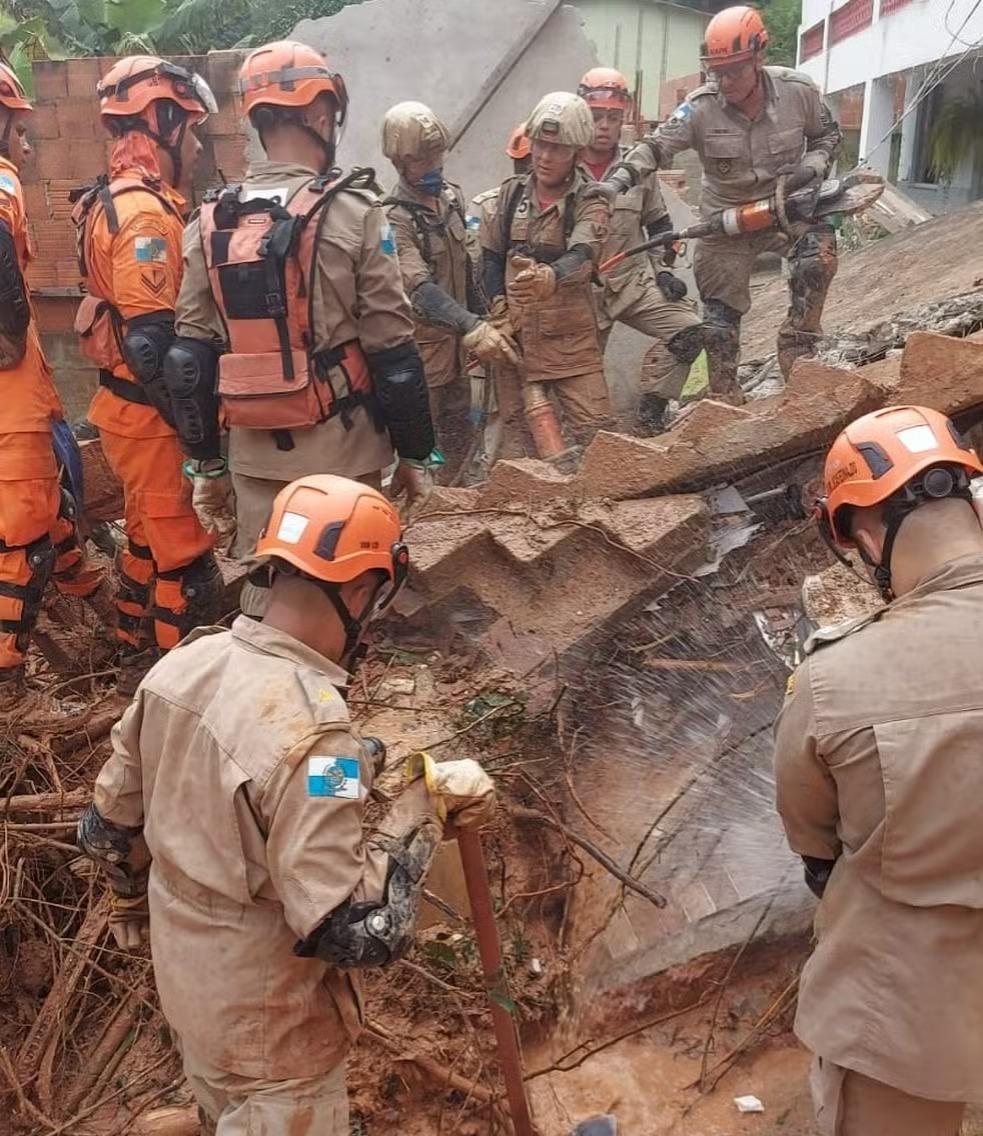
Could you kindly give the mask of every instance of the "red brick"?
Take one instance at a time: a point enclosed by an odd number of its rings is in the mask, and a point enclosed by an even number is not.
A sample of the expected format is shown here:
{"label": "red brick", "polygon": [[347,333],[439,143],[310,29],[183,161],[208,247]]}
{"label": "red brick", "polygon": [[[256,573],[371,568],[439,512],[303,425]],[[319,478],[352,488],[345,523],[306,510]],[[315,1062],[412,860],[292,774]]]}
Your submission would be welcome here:
{"label": "red brick", "polygon": [[62,61],[53,61],[41,60],[33,63],[33,77],[36,97],[38,104],[51,103],[68,98],[66,62]]}
{"label": "red brick", "polygon": [[36,307],[39,324],[43,334],[67,334],[73,332],[75,313],[79,301],[73,298],[51,297],[40,297],[37,302]]}
{"label": "red brick", "polygon": [[245,170],[245,137],[241,135],[230,136],[212,139],[212,144],[216,171],[221,170],[227,179],[234,180],[241,177]]}
{"label": "red brick", "polygon": [[100,63],[99,58],[76,58],[66,61],[67,71],[67,93],[70,98],[82,100],[86,105],[94,105],[96,100],[96,86],[101,77]]}
{"label": "red brick", "polygon": [[98,102],[93,98],[88,101],[76,99],[66,102],[57,107],[57,115],[60,137],[67,140],[103,138],[104,134],[98,115]]}
{"label": "red brick", "polygon": [[54,105],[36,105],[31,116],[29,130],[32,140],[36,139],[40,142],[49,142],[60,137],[60,126],[58,120],[58,107]]}

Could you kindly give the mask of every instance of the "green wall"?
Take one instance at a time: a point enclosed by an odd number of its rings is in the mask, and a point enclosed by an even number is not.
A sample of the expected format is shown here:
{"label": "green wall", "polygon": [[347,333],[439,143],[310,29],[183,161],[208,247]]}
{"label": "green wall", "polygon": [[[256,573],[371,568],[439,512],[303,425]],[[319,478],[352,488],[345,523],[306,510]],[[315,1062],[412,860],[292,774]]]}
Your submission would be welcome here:
{"label": "green wall", "polygon": [[641,72],[642,110],[644,118],[655,119],[658,115],[660,85],[667,80],[699,71],[699,50],[708,15],[652,0],[573,0],[584,21],[586,35],[595,43],[600,63],[621,70],[634,88],[637,70]]}

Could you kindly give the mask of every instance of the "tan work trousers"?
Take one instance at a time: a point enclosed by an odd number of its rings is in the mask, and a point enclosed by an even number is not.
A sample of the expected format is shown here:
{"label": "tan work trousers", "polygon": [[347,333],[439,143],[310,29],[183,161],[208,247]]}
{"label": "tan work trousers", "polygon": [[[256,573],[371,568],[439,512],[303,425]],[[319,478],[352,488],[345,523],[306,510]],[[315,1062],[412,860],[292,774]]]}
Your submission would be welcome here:
{"label": "tan work trousers", "polygon": [[[649,337],[654,341],[644,356],[641,372],[641,392],[656,394],[667,400],[678,400],[687,381],[690,365],[675,357],[665,346],[679,333],[702,324],[694,303],[688,300],[672,301],[666,299],[656,284],[646,287],[632,287],[633,297],[627,304],[616,303],[616,298],[612,296],[610,319],[623,324]],[[600,331],[602,355],[612,330],[610,326]]]}
{"label": "tan work trousers", "polygon": [[257,1080],[222,1071],[184,1050],[184,1072],[198,1104],[203,1136],[350,1136],[350,1122],[344,1063],[320,1077],[275,1081]]}
{"label": "tan work trousers", "polygon": [[[613,420],[613,413],[603,372],[596,372],[570,378],[551,380],[541,385],[554,394],[562,411],[564,423],[574,442],[585,446],[598,430],[609,427]],[[524,424],[523,381],[517,369],[505,366],[495,366],[493,373],[495,391],[505,437],[512,439],[513,444],[529,449],[528,435]],[[496,454],[495,458],[524,456],[513,452],[510,445],[508,451]]]}
{"label": "tan work trousers", "polygon": [[[237,473],[233,470],[231,475],[234,491],[237,529],[233,552],[240,560],[251,556],[270,515],[276,495],[290,482],[259,478]],[[257,586],[246,580],[240,594],[240,606],[243,613],[258,618],[264,616],[269,599],[269,589]],[[381,490],[382,475],[380,471],[354,479]]]}
{"label": "tan work trousers", "polygon": [[848,1070],[817,1057],[813,1063],[811,1084],[820,1136],[957,1136],[966,1106],[962,1103],[932,1100],[912,1096],[900,1090],[851,1070]]}

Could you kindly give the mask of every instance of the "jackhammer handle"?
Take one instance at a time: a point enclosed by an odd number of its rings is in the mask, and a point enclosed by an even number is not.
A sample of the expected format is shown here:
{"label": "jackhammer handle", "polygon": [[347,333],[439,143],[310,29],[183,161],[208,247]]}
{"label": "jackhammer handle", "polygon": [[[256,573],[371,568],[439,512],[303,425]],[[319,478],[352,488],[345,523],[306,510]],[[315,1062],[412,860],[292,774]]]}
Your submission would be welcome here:
{"label": "jackhammer handle", "polygon": [[610,270],[627,259],[639,254],[683,240],[686,236],[685,231],[681,233],[675,232],[665,232],[620,252],[611,257],[600,265],[598,271],[602,274]]}
{"label": "jackhammer handle", "polygon": [[457,829],[457,840],[495,1033],[499,1060],[501,1066],[515,1136],[541,1136],[532,1121],[525,1085],[515,1024],[512,1015],[506,1007],[511,1004],[493,907],[481,837],[476,828]]}

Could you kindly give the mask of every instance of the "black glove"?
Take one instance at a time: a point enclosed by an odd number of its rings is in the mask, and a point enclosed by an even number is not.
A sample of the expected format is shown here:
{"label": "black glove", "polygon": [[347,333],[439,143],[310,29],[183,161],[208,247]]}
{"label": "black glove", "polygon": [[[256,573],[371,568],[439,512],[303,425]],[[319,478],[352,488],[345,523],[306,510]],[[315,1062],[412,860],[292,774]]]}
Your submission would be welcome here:
{"label": "black glove", "polygon": [[671,302],[677,302],[686,298],[688,291],[685,282],[678,278],[670,271],[663,270],[657,272],[656,279],[657,284],[665,299]]}
{"label": "black glove", "polygon": [[808,185],[819,178],[819,174],[813,166],[803,163],[801,164],[791,164],[783,166],[779,169],[778,176],[785,179],[785,194],[790,194]]}
{"label": "black glove", "polygon": [[802,860],[804,865],[804,876],[806,884],[817,898],[822,898],[836,861],[819,858],[803,856]]}

